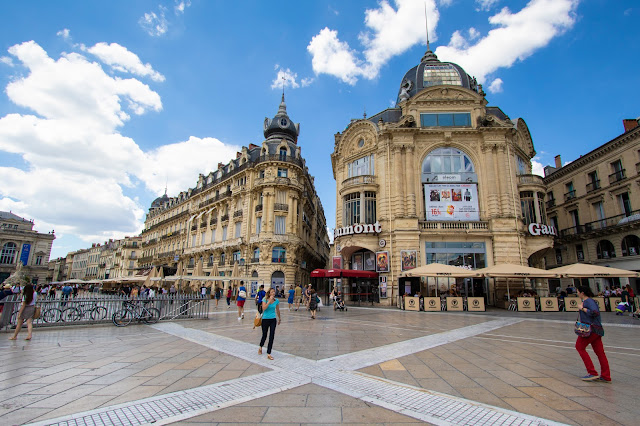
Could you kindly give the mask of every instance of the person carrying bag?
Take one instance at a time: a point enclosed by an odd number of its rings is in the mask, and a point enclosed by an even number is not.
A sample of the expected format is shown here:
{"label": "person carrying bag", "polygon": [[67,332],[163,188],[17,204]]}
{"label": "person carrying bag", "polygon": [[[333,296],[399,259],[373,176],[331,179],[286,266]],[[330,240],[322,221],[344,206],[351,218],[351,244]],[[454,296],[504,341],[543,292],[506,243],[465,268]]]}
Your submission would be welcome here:
{"label": "person carrying bag", "polygon": [[[578,337],[576,342],[575,347],[582,359],[588,374],[581,379],[584,381],[595,381],[607,383],[611,382],[610,370],[608,360],[604,351],[602,340],[604,332],[601,322],[599,309],[597,303],[592,299],[593,294],[588,286],[580,286],[577,290],[578,295],[582,301],[578,306],[579,308],[578,319],[575,324],[574,331]],[[588,345],[591,345],[598,358],[601,369],[601,375],[598,374],[590,357],[586,350]]]}

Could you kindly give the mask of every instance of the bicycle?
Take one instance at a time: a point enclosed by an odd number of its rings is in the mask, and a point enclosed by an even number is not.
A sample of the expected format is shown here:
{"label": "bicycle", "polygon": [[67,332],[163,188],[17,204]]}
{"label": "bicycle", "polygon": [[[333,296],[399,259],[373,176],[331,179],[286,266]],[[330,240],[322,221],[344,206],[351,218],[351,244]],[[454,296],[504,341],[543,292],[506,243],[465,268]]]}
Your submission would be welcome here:
{"label": "bicycle", "polygon": [[119,327],[123,327],[128,325],[135,319],[143,322],[147,324],[154,324],[158,322],[160,318],[160,311],[156,308],[151,307],[149,308],[133,302],[127,301],[123,302],[124,308],[114,313],[112,317],[113,324]]}
{"label": "bicycle", "polygon": [[67,308],[62,311],[62,317],[64,321],[78,321],[84,318],[88,313],[92,320],[96,321],[106,319],[108,311],[106,307],[100,306],[94,302],[90,305],[79,305],[75,307],[71,307]]}

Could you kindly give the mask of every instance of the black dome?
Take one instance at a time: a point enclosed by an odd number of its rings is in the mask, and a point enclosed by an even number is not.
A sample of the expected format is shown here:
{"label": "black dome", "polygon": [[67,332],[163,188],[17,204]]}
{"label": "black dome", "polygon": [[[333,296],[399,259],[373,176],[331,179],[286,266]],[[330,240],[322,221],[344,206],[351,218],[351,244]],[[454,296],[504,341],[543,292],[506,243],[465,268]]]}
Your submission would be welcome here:
{"label": "black dome", "polygon": [[152,202],[151,207],[152,208],[157,208],[162,207],[165,202],[169,201],[169,198],[166,193],[162,195],[163,196],[157,198]]}
{"label": "black dome", "polygon": [[427,50],[421,61],[421,63],[409,70],[403,77],[398,95],[397,104],[412,97],[424,89],[432,86],[443,85],[450,85],[464,87],[482,94],[482,90],[481,85],[478,85],[476,79],[470,76],[458,64],[447,62],[441,62],[431,50]]}
{"label": "black dome", "polygon": [[284,93],[283,93],[281,102],[277,114],[273,119],[265,118],[264,125],[264,136],[266,140],[281,139],[287,139],[297,144],[297,139],[300,131],[299,124],[292,121],[287,114],[286,109],[286,104],[284,98]]}

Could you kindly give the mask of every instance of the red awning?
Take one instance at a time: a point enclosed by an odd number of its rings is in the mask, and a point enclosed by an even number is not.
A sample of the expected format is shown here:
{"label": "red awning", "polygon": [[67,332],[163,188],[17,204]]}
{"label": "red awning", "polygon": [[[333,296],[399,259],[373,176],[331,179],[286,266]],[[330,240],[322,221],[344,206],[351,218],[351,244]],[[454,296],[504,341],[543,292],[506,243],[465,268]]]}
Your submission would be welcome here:
{"label": "red awning", "polygon": [[311,277],[320,278],[318,277],[337,278],[345,277],[356,278],[378,278],[378,273],[371,271],[356,270],[334,269],[325,270],[323,269],[317,269],[311,272]]}

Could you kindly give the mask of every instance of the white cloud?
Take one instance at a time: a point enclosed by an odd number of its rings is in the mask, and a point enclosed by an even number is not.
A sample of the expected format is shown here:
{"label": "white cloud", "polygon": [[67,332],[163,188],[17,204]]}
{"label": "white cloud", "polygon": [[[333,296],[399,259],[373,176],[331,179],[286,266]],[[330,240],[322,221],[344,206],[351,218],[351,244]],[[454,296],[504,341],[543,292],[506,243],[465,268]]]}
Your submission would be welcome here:
{"label": "white cloud", "polygon": [[[380,70],[391,58],[404,52],[420,42],[426,43],[426,37],[424,17],[425,3],[421,0],[394,0],[396,8],[392,7],[387,0],[382,0],[377,9],[369,9],[365,11],[365,18],[364,22],[367,29],[359,34],[358,38],[364,48],[362,54],[351,48],[348,43],[340,40],[337,31],[325,28],[313,37],[307,48],[312,56],[312,65],[315,73],[332,75],[351,85],[355,84],[360,77],[371,79],[376,78]],[[425,2],[429,19],[430,39],[434,39],[439,17],[435,4],[435,0],[429,0]]]}
{"label": "white cloud", "polygon": [[160,10],[159,15],[154,12],[145,13],[139,20],[139,25],[151,36],[155,37],[164,35],[168,29],[168,21],[165,16],[166,7],[160,6],[159,7]]}
{"label": "white cloud", "polygon": [[0,155],[5,152],[19,155],[27,165],[23,167],[0,166],[0,209],[10,209],[26,217],[34,218],[39,225],[56,229],[58,237],[64,233],[88,242],[133,235],[141,230],[147,206],[141,206],[136,197],[129,194],[151,189],[156,195],[161,193],[168,177],[173,194],[195,185],[198,173],[205,173],[219,161],[225,162],[234,157],[238,147],[227,145],[215,139],[190,137],[187,141],[167,145],[145,153],[134,140],[120,133],[120,129],[130,117],[129,113],[140,114],[162,110],[162,103],[158,94],[136,79],[122,79],[111,76],[98,64],[73,51],[54,60],[34,40],[10,47],[9,54],[29,71],[26,76],[15,76],[4,90],[11,102],[32,110],[35,114],[10,114],[0,117]]}
{"label": "white cloud", "polygon": [[473,40],[479,37],[480,35],[479,31],[477,30],[473,27],[470,27],[468,31],[468,36],[469,40]]}
{"label": "white cloud", "polygon": [[2,63],[11,67],[13,67],[14,66],[13,61],[11,57],[3,56],[1,57],[0,58],[0,63]]}
{"label": "white cloud", "polygon": [[306,87],[310,85],[314,82],[315,79],[312,77],[305,77],[307,78],[302,78],[301,82],[301,86],[304,87]]}
{"label": "white cloud", "polygon": [[275,79],[273,81],[271,85],[271,89],[282,89],[282,87],[295,89],[300,87],[299,83],[296,82],[297,77],[297,73],[291,71],[289,68],[285,69],[280,68]]}
{"label": "white cloud", "polygon": [[101,42],[88,49],[88,52],[98,57],[104,63],[108,65],[113,69],[122,72],[129,72],[135,75],[142,76],[148,76],[153,80],[157,82],[161,82],[165,80],[164,76],[153,69],[150,64],[143,64],[137,55],[126,48],[116,43],[109,44]]}
{"label": "white cloud", "polygon": [[329,5],[328,8],[328,10],[332,13],[337,16],[339,15],[339,11],[338,10],[333,8],[333,7]]}
{"label": "white cloud", "polygon": [[185,9],[191,6],[191,0],[175,0],[175,4],[174,9],[176,15],[183,14],[185,11]]}
{"label": "white cloud", "polygon": [[543,164],[538,161],[537,161],[535,157],[531,162],[532,164],[532,174],[538,175],[544,177],[544,168]]}
{"label": "white cloud", "polygon": [[448,46],[441,46],[437,48],[436,53],[441,60],[449,61],[460,64],[468,73],[477,77],[480,82],[484,82],[487,75],[500,68],[512,66],[518,60],[522,61],[539,49],[546,46],[555,37],[562,34],[573,26],[575,19],[574,13],[579,0],[531,0],[523,9],[516,13],[512,13],[507,7],[503,8],[500,12],[489,18],[489,22],[497,28],[491,30],[485,37],[481,38],[473,45],[469,45],[467,40],[463,39],[459,30],[454,33]]}
{"label": "white cloud", "polygon": [[70,35],[70,30],[66,28],[62,30],[61,30],[56,33],[57,36],[61,37],[65,40],[70,40],[71,36]]}
{"label": "white cloud", "polygon": [[499,1],[500,0],[475,0],[476,6],[476,11],[488,11],[494,7]]}
{"label": "white cloud", "polygon": [[453,1],[454,0],[439,0],[438,3],[439,6],[443,7],[447,7],[451,5]]}
{"label": "white cloud", "polygon": [[503,86],[503,80],[499,78],[495,78],[491,83],[488,88],[489,92],[492,93],[499,93],[503,91],[502,84]]}

